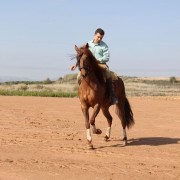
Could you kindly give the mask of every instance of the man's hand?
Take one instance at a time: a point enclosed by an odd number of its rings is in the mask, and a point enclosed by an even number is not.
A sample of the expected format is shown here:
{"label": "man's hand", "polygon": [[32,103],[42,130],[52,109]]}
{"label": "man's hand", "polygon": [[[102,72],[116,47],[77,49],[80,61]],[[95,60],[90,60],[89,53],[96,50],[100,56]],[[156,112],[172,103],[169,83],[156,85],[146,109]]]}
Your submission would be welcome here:
{"label": "man's hand", "polygon": [[76,65],[72,65],[74,66],[71,66],[70,70],[71,68],[71,71],[74,71],[76,69]]}

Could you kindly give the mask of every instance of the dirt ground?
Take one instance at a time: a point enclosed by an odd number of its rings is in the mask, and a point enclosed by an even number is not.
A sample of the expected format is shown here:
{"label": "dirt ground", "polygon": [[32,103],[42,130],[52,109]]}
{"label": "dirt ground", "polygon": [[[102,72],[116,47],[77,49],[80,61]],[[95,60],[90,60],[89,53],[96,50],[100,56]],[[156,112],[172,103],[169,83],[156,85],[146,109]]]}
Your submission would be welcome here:
{"label": "dirt ground", "polygon": [[106,142],[103,139],[107,127],[107,123],[101,112],[96,119],[96,126],[104,132],[100,135],[93,135],[93,140],[94,150],[87,149],[86,142],[86,134],[83,117],[80,108],[80,104],[78,98],[53,98],[31,97],[10,97],[0,96],[0,180],[59,180],[64,179],[71,180],[101,180],[140,179],[155,179],[159,180],[180,179],[180,98],[160,97],[133,97],[129,98],[133,110],[136,124],[127,132],[128,138],[128,146],[122,147],[122,128],[119,120],[114,112],[113,107],[110,110],[113,117],[112,133],[110,141]]}

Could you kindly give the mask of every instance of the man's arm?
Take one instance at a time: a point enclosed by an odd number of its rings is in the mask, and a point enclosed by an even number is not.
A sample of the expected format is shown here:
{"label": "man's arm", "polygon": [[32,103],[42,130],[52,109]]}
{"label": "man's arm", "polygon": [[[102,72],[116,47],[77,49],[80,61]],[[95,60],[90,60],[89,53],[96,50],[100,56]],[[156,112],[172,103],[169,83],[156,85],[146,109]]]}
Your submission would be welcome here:
{"label": "man's arm", "polygon": [[101,62],[99,63],[105,63],[109,61],[110,55],[108,46],[105,46],[103,49],[103,56],[97,59]]}

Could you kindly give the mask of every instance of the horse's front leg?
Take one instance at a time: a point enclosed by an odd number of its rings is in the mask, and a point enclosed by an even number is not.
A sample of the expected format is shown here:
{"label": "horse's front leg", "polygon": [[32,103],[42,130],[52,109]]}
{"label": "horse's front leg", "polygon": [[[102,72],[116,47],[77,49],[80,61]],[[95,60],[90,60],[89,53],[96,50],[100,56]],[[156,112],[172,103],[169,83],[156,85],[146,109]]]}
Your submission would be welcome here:
{"label": "horse's front leg", "polygon": [[92,139],[90,128],[89,117],[89,108],[85,106],[86,107],[82,106],[81,107],[84,117],[85,121],[86,133],[88,144],[89,148],[93,148]]}
{"label": "horse's front leg", "polygon": [[95,134],[100,134],[103,132],[101,130],[96,128],[95,123],[95,119],[98,114],[100,110],[100,105],[98,104],[96,104],[93,109],[93,113],[91,117],[90,122],[92,128],[92,132]]}

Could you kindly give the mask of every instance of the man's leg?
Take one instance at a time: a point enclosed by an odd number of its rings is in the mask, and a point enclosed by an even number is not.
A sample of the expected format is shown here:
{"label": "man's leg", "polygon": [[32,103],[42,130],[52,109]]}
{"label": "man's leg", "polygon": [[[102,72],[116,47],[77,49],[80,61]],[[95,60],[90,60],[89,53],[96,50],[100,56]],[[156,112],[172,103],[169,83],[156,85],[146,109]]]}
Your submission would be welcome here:
{"label": "man's leg", "polygon": [[116,97],[114,88],[112,80],[111,74],[109,70],[107,70],[105,71],[106,79],[107,87],[110,94],[111,102],[112,106],[114,104],[118,104],[118,98]]}
{"label": "man's leg", "polygon": [[111,72],[109,70],[108,66],[105,64],[99,64],[100,67],[104,69],[104,75],[107,85],[108,90],[110,94],[111,102],[112,106],[114,104],[118,104],[118,99],[115,94],[114,88],[112,80]]}
{"label": "man's leg", "polygon": [[108,78],[106,84],[107,82],[107,86],[109,93],[110,91],[111,104],[113,105],[114,104],[118,104],[118,99],[115,94],[114,88],[112,80],[112,78]]}

